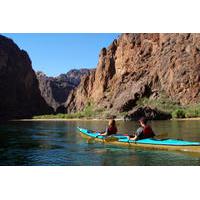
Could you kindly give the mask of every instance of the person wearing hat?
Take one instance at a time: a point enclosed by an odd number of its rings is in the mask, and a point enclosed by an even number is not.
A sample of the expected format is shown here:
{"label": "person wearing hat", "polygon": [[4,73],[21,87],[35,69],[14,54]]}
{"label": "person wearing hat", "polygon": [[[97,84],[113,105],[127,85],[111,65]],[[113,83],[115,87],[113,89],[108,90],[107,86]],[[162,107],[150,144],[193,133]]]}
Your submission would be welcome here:
{"label": "person wearing hat", "polygon": [[132,140],[137,140],[149,138],[153,138],[155,135],[150,125],[147,124],[148,120],[144,117],[142,117],[142,119],[141,117],[139,121],[140,125],[140,126],[133,135],[129,136],[129,139]]}

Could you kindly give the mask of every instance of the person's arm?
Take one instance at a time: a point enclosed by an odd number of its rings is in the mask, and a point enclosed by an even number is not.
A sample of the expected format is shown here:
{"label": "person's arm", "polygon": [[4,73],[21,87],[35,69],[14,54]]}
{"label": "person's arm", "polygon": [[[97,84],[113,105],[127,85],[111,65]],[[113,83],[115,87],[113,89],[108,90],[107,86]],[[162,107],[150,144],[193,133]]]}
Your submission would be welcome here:
{"label": "person's arm", "polygon": [[107,135],[108,129],[107,127],[106,130],[106,131],[100,134],[100,135],[104,136]]}
{"label": "person's arm", "polygon": [[139,136],[136,135],[132,138],[129,137],[129,140],[137,140],[137,137]]}
{"label": "person's arm", "polygon": [[135,133],[134,137],[129,139],[132,140],[137,140],[139,136],[139,135],[143,133],[143,128],[141,127],[139,127]]}

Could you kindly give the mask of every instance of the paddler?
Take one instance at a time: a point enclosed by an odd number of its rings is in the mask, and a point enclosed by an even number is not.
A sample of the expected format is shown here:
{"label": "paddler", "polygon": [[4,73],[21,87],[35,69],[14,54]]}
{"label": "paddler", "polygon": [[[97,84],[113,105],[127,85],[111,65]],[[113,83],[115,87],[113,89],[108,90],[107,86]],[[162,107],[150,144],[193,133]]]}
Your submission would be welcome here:
{"label": "paddler", "polygon": [[137,140],[149,138],[153,138],[155,135],[150,125],[147,124],[148,120],[144,117],[143,117],[139,119],[140,126],[133,135],[129,136],[129,139],[132,140]]}
{"label": "paddler", "polygon": [[116,121],[114,119],[110,119],[108,123],[108,126],[105,132],[100,134],[101,135],[105,135],[109,136],[117,133]]}

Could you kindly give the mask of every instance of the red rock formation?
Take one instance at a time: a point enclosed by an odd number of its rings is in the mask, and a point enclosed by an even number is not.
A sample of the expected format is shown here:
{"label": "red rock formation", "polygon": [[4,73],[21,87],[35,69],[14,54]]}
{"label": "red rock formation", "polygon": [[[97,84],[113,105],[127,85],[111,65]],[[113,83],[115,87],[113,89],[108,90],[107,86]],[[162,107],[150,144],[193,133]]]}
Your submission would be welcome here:
{"label": "red rock formation", "polygon": [[52,109],[48,106],[42,97],[41,97],[36,77],[31,65],[31,61],[28,55],[25,51],[19,49],[15,43],[12,40],[0,35],[0,119],[19,118],[27,117],[31,117],[32,115],[41,114],[51,113]]}
{"label": "red rock formation", "polygon": [[164,93],[173,100],[179,102],[183,105],[197,103],[200,101],[200,34],[122,34],[119,38],[112,43],[108,48],[103,48],[100,53],[97,68],[88,76],[84,78],[77,89],[73,91],[66,103],[66,105],[68,112],[82,110],[87,103],[87,102],[91,102],[98,107],[109,109],[110,111],[117,112],[129,111],[134,108],[136,101],[142,97],[159,96],[160,93]]}

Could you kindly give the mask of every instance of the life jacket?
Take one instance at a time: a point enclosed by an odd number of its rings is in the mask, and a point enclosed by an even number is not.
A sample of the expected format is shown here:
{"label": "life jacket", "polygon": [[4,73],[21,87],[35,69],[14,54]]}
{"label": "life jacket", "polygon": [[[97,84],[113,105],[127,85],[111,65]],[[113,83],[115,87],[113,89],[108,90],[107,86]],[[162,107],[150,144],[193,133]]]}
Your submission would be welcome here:
{"label": "life jacket", "polygon": [[144,139],[147,138],[151,138],[155,136],[155,135],[152,129],[149,125],[146,125],[143,130],[142,138]]}
{"label": "life jacket", "polygon": [[115,127],[108,127],[107,132],[108,135],[116,134],[117,132],[117,128]]}

